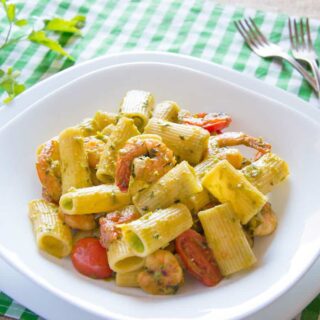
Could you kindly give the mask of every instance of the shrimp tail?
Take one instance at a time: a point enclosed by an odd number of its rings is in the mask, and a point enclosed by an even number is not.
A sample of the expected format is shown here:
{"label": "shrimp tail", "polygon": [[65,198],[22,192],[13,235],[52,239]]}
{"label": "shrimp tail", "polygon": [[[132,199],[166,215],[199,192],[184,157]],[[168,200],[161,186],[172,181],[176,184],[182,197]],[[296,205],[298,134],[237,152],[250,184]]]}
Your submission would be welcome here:
{"label": "shrimp tail", "polygon": [[131,172],[131,165],[132,161],[127,160],[123,159],[118,159],[116,168],[115,177],[115,182],[118,188],[123,192],[127,192],[128,190]]}
{"label": "shrimp tail", "polygon": [[271,145],[268,143],[264,142],[260,139],[253,138],[249,137],[245,137],[244,140],[244,144],[249,147],[256,149],[259,153],[264,154],[271,151]]}

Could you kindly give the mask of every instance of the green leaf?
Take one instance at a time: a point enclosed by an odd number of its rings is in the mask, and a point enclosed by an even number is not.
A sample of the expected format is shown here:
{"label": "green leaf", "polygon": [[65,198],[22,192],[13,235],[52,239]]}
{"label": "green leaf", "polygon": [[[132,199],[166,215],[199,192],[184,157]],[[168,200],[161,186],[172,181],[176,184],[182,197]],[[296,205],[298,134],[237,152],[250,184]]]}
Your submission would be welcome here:
{"label": "green leaf", "polygon": [[9,95],[3,101],[4,103],[8,103],[11,101],[25,90],[25,86],[17,81],[16,78],[20,75],[19,71],[14,71],[11,66],[7,71],[6,74],[2,69],[0,73],[1,74],[2,72],[2,76],[0,80],[0,88],[1,88]]}
{"label": "green leaf", "polygon": [[25,19],[19,19],[21,20],[17,20],[13,23],[17,26],[20,27],[24,26],[28,24],[28,21]]}
{"label": "green leaf", "polygon": [[50,20],[45,20],[45,30],[59,32],[64,32],[76,34],[80,35],[81,34],[80,29],[81,28],[85,25],[85,20],[87,19],[83,16],[75,16],[74,18],[70,20],[66,20],[61,18],[54,18]]}
{"label": "green leaf", "polygon": [[67,53],[61,46],[57,41],[47,37],[46,33],[43,31],[32,31],[28,37],[29,40],[33,42],[47,47],[51,50],[62,55],[67,57],[71,60],[75,59]]}
{"label": "green leaf", "polygon": [[7,11],[6,9],[8,19],[11,23],[12,22],[15,20],[15,14],[16,8],[15,4],[10,4],[8,5],[7,6]]}
{"label": "green leaf", "polygon": [[20,94],[24,91],[25,91],[25,85],[19,83],[15,83],[14,86],[14,92],[15,96],[19,95]]}
{"label": "green leaf", "polygon": [[9,96],[2,101],[4,102],[2,103],[7,104],[12,101],[14,97],[13,96]]}
{"label": "green leaf", "polygon": [[4,76],[5,72],[1,69],[0,70],[0,77]]}
{"label": "green leaf", "polygon": [[[7,74],[11,76],[12,76],[13,70],[12,66],[11,68],[10,66],[7,70]],[[19,75],[18,73],[17,77]]]}
{"label": "green leaf", "polygon": [[85,25],[86,21],[86,17],[85,16],[77,15],[79,16],[75,16],[71,21],[76,24],[75,25],[75,26],[80,29],[82,29]]}

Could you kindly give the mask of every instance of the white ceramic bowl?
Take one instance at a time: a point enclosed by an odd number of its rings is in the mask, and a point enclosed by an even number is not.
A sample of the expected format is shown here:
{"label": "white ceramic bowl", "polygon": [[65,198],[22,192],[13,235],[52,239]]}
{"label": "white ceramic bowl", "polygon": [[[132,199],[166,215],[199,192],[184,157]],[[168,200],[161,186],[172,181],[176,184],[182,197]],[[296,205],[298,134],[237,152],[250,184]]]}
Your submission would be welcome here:
{"label": "white ceramic bowl", "polygon": [[[216,78],[189,69],[166,64],[148,63],[137,63],[116,66],[100,70],[78,79],[46,97],[8,123],[0,132],[1,155],[0,160],[0,220],[0,254],[15,267],[42,286],[70,302],[106,318],[169,319],[199,318],[204,319],[235,319],[242,318],[269,303],[295,283],[306,271],[318,256],[320,248],[320,234],[318,230],[320,219],[320,205],[317,198],[320,178],[319,162],[320,156],[320,126],[311,118],[280,104]],[[273,146],[274,151],[288,161],[291,171],[290,179],[275,189],[271,197],[272,204],[279,217],[279,227],[274,236],[257,240],[254,250],[260,262],[254,270],[236,275],[222,282],[216,288],[207,288],[189,278],[177,295],[166,297],[147,296],[141,290],[117,288],[113,283],[88,279],[75,272],[67,259],[59,261],[37,251],[27,213],[27,201],[41,196],[41,192],[34,168],[36,147],[66,127],[73,125],[94,113],[97,108],[116,112],[120,101],[126,91],[134,88],[148,90],[154,93],[157,101],[168,99],[178,101],[180,105],[195,112],[206,111],[224,111],[233,116],[232,130],[241,130],[253,135],[265,137]]]}

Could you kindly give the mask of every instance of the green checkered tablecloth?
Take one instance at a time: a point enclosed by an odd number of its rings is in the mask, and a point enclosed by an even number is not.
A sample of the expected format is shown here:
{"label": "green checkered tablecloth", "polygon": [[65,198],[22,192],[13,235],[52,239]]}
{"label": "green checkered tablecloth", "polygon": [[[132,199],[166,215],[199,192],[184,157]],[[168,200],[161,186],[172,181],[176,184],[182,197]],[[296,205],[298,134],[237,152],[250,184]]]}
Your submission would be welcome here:
{"label": "green checkered tablecloth", "polygon": [[[289,41],[286,16],[230,6],[223,7],[210,0],[77,0],[40,0],[36,1],[26,0],[18,4],[21,17],[56,15],[62,17],[71,18],[78,13],[87,16],[87,24],[83,31],[83,37],[75,41],[68,34],[61,35],[60,39],[70,53],[80,62],[108,53],[113,53],[134,50],[155,50],[186,54],[208,60],[225,66],[259,79],[290,92],[313,105],[318,105],[316,97],[310,88],[297,72],[288,65],[282,65],[271,60],[263,60],[251,52],[245,44],[233,25],[233,20],[248,16],[252,16],[270,40],[276,43],[281,43],[282,48],[289,49]],[[21,79],[29,86],[57,72],[73,65],[73,61],[57,58],[56,54],[49,52],[44,48],[27,42],[22,42],[5,49],[0,56],[0,66],[4,68],[11,66],[22,71]],[[38,319],[39,317],[15,302],[4,293],[0,291],[0,315],[23,319]],[[320,294],[297,318],[308,320],[318,319],[320,312]],[[316,49],[320,55],[320,21],[311,20],[312,35],[316,42]],[[0,11],[0,34],[3,34],[4,22],[4,13]]]}

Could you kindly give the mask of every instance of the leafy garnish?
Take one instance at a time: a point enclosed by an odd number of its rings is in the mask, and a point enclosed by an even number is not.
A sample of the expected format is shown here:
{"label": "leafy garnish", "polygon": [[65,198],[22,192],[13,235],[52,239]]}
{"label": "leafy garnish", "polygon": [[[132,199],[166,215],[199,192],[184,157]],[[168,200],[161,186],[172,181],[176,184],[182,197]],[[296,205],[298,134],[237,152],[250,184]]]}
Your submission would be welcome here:
{"label": "leafy garnish", "polygon": [[17,26],[20,27],[24,26],[28,24],[28,21],[25,19],[19,19],[21,20],[17,20],[13,23]]}
{"label": "leafy garnish", "polygon": [[70,60],[74,60],[74,58],[67,53],[56,40],[49,38],[44,31],[32,31],[28,37],[29,40],[33,42],[47,47],[51,50],[69,58]]}
{"label": "leafy garnish", "polygon": [[54,18],[50,20],[45,20],[45,30],[59,32],[64,32],[76,34],[80,35],[81,33],[80,29],[85,25],[86,20],[84,16],[76,16],[70,20],[66,20],[61,18]]}
{"label": "leafy garnish", "polygon": [[19,73],[21,72],[15,71],[10,67],[6,72],[0,69],[0,86],[8,95],[8,97],[2,102],[7,103],[8,103],[14,99],[14,98],[25,90],[25,86],[17,81],[17,77],[21,74]]}
{"label": "leafy garnish", "polygon": [[[2,3],[7,21],[8,27],[4,37],[4,42],[0,44],[0,54],[3,49],[16,43],[23,40],[28,40],[38,45],[42,45],[59,54],[73,61],[74,59],[62,46],[59,41],[51,37],[50,32],[54,35],[54,33],[70,33],[78,36],[81,35],[80,29],[84,27],[86,20],[85,16],[78,15],[70,20],[67,20],[59,17],[55,17],[51,19],[45,19],[40,27],[34,27],[21,28],[27,25],[32,25],[33,18],[29,21],[26,19],[21,19],[17,17],[17,9],[15,4],[11,3],[7,0],[0,0],[0,7]],[[9,67],[6,72],[0,69],[0,89],[4,90],[8,95],[3,102],[8,103],[14,99],[18,95],[25,90],[24,84],[18,82],[17,79],[20,73],[19,71],[14,71],[12,67]],[[16,31],[14,37],[11,37],[12,30],[17,27],[20,28],[18,34]]]}
{"label": "leafy garnish", "polygon": [[[13,22],[15,19],[16,6],[13,4],[8,4],[10,5],[5,5],[6,9],[6,11],[7,17],[10,22]],[[3,3],[6,4],[6,2]]]}

